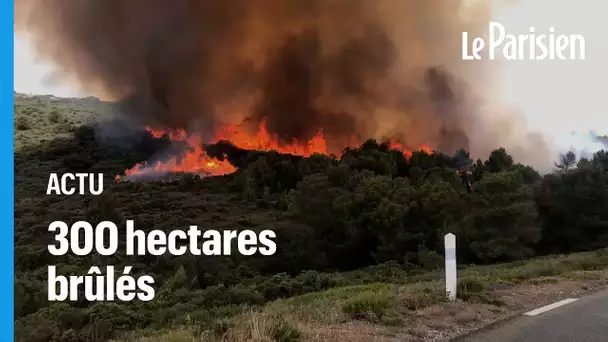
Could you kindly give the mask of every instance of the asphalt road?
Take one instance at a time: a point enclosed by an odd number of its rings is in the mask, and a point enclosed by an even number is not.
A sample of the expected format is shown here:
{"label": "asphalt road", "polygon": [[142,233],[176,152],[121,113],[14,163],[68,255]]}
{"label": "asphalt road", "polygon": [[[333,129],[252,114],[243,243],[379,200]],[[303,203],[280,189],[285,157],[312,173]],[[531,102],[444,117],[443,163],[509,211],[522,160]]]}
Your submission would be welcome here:
{"label": "asphalt road", "polygon": [[577,300],[541,313],[533,312],[534,316],[524,315],[494,329],[477,333],[459,340],[475,342],[591,342],[608,342],[608,289],[603,291],[582,297]]}

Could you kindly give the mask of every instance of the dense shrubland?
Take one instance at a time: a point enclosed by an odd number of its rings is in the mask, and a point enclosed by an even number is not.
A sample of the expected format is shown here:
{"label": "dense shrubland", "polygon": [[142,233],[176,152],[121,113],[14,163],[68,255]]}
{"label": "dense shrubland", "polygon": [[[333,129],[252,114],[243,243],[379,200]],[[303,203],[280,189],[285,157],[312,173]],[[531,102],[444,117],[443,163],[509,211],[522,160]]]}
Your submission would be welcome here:
{"label": "dense shrubland", "polygon": [[[16,151],[15,258],[16,335],[22,341],[76,341],[107,338],[116,332],[194,322],[204,329],[212,329],[219,320],[276,299],[347,285],[381,282],[402,283],[442,267],[442,237],[447,231],[457,234],[460,264],[486,264],[514,261],[540,255],[591,250],[608,246],[608,152],[602,151],[582,160],[571,154],[561,157],[555,172],[542,176],[530,166],[518,164],[502,147],[495,150],[484,160],[471,160],[463,149],[453,154],[415,152],[408,161],[401,153],[370,139],[357,149],[346,149],[340,157],[314,155],[309,158],[294,158],[273,152],[248,154],[239,158],[240,170],[232,175],[203,179],[188,174],[165,182],[113,182],[113,176],[167,147],[169,142],[141,132],[118,144],[109,144],[98,131],[70,118],[78,114],[77,105],[36,100],[16,107],[16,129],[23,148]],[[83,221],[113,220],[120,225],[126,219],[134,219],[138,229],[185,229],[192,223],[204,229],[271,229],[276,231],[278,251],[274,256],[179,257],[166,255],[131,258],[119,253],[113,256],[52,257],[45,248],[53,239],[46,226],[54,220]],[[63,274],[84,274],[91,265],[133,265],[135,273],[155,275],[157,298],[149,303],[47,303],[46,298],[46,266],[54,263]],[[50,172],[104,172],[108,177],[104,194],[98,197],[78,196],[62,197],[44,196]],[[465,166],[471,169],[472,190],[468,192],[457,172]],[[59,133],[31,143],[27,139],[40,136],[35,129],[42,119],[41,130]]]}

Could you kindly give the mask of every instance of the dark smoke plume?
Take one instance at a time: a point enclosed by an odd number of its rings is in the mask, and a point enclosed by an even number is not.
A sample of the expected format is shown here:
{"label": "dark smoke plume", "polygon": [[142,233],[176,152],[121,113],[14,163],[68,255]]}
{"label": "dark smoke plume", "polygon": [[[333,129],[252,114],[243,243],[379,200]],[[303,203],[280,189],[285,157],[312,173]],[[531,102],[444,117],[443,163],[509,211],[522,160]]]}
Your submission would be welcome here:
{"label": "dark smoke plume", "polygon": [[[498,130],[486,128],[495,124],[493,114],[482,111],[477,92],[490,84],[491,75],[482,63],[461,62],[460,39],[462,30],[481,35],[488,25],[488,7],[465,8],[464,0],[124,0],[19,0],[16,5],[16,29],[29,32],[42,56],[53,61],[71,74],[82,88],[91,93],[122,102],[131,119],[143,124],[212,132],[216,125],[241,123],[246,119],[255,124],[265,117],[269,130],[285,140],[310,138],[321,129],[330,142],[339,145],[352,136],[363,138],[398,137],[406,146],[415,147],[424,144],[452,154],[457,148],[467,148],[475,155],[512,142],[507,125]],[[476,19],[467,21],[465,14]]]}

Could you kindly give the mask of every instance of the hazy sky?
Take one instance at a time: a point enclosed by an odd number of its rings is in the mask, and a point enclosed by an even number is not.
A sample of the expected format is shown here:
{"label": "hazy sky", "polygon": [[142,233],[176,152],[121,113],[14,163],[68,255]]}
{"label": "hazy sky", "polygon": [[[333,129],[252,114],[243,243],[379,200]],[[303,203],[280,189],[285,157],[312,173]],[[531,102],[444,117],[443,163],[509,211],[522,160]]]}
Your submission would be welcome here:
{"label": "hazy sky", "polygon": [[[502,72],[502,82],[496,87],[504,101],[519,106],[524,112],[530,126],[541,131],[554,138],[556,145],[563,146],[582,143],[571,137],[572,131],[585,132],[592,130],[602,134],[608,134],[608,105],[605,92],[605,81],[608,77],[608,44],[602,36],[603,32],[608,32],[608,22],[602,18],[604,6],[601,1],[545,0],[514,0],[507,8],[498,6],[495,10],[494,19],[510,29],[525,29],[530,26],[537,26],[537,31],[546,30],[548,26],[555,26],[559,32],[576,33],[582,34],[586,37],[587,60],[570,62],[514,61],[498,66]],[[87,96],[77,89],[66,84],[60,84],[54,76],[67,74],[36,58],[35,47],[30,46],[26,36],[15,34],[15,91],[24,93],[49,94],[64,97]]]}
{"label": "hazy sky", "polygon": [[493,19],[506,26],[506,30],[513,29],[528,33],[529,27],[535,27],[537,33],[548,31],[548,27],[554,26],[556,34],[582,34],[586,39],[586,61],[510,61],[502,64],[501,97],[506,101],[517,104],[523,109],[530,125],[554,137],[556,143],[562,147],[572,144],[578,147],[589,142],[587,139],[572,136],[572,132],[586,132],[593,130],[602,134],[608,134],[608,104],[606,100],[605,83],[608,78],[608,43],[604,36],[608,29],[608,23],[605,19],[604,5],[601,1],[585,0],[512,0],[511,3],[495,8]]}
{"label": "hazy sky", "polygon": [[20,35],[14,34],[14,90],[21,93],[44,94],[51,94],[62,97],[76,97],[85,95],[80,92],[75,88],[68,85],[63,85],[53,81],[53,76],[62,72],[51,65],[37,59],[35,47],[31,46],[26,36],[22,34]]}

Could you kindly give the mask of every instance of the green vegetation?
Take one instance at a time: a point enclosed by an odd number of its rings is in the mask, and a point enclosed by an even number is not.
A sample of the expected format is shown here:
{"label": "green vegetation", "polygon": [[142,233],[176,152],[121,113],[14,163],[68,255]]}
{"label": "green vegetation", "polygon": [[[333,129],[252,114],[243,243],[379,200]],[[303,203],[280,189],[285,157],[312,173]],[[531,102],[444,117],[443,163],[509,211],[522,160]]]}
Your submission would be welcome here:
{"label": "green vegetation", "polygon": [[[485,160],[472,161],[464,150],[453,155],[417,152],[408,160],[385,145],[370,141],[337,157],[317,155],[297,160],[274,153],[251,153],[238,162],[242,167],[233,175],[201,179],[187,174],[165,182],[113,182],[113,177],[169,146],[166,138],[157,139],[144,132],[130,130],[117,124],[112,129],[124,132],[122,139],[110,139],[93,124],[113,111],[111,105],[92,99],[61,99],[15,95],[15,263],[16,333],[18,341],[77,341],[117,339],[166,341],[219,340],[237,341],[260,340],[291,341],[337,337],[335,330],[318,328],[352,324],[363,337],[379,325],[385,334],[401,328],[411,335],[424,333],[411,328],[416,313],[442,304],[443,235],[449,231],[458,235],[458,263],[474,265],[460,271],[459,295],[463,303],[479,303],[498,308],[510,306],[500,289],[531,283],[550,283],[583,279],[600,281],[608,264],[608,230],[608,152],[602,151],[585,160],[564,156],[557,171],[541,177],[533,168],[516,163],[504,149],[497,149]],[[50,256],[46,246],[54,240],[47,228],[50,221],[111,220],[120,225],[127,219],[135,220],[137,229],[167,231],[195,224],[202,229],[271,229],[276,231],[278,251],[273,257],[236,255],[219,257],[165,256],[128,257],[120,252],[112,256]],[[132,275],[154,275],[157,297],[151,302],[99,302],[49,303],[46,299],[46,280],[48,264],[57,265],[59,274],[85,274],[91,265],[133,265]],[[45,196],[50,172],[103,172],[107,177],[103,196]],[[473,187],[469,193],[455,170],[471,164]],[[461,325],[474,319],[460,316]],[[599,250],[567,256],[554,255]]]}
{"label": "green vegetation", "polygon": [[[272,337],[275,328],[286,322],[306,340],[325,341],[364,341],[384,336],[387,340],[414,340],[422,337],[429,338],[438,329],[444,330],[453,336],[484,324],[489,320],[550,302],[558,292],[587,289],[608,284],[608,249],[596,251],[559,256],[554,255],[497,265],[470,266],[460,271],[459,296],[462,301],[450,303],[445,300],[442,273],[438,272],[411,275],[400,273],[397,263],[392,265],[397,276],[389,281],[377,282],[366,272],[367,278],[360,272],[334,274],[329,277],[345,277],[355,284],[359,278],[361,285],[342,286],[275,301],[257,310],[252,310],[221,321],[223,329],[215,330],[190,323],[169,329],[146,329],[130,333],[118,340],[125,342],[200,341],[278,341]],[[539,284],[543,285],[542,294],[531,296],[529,290]]]}

